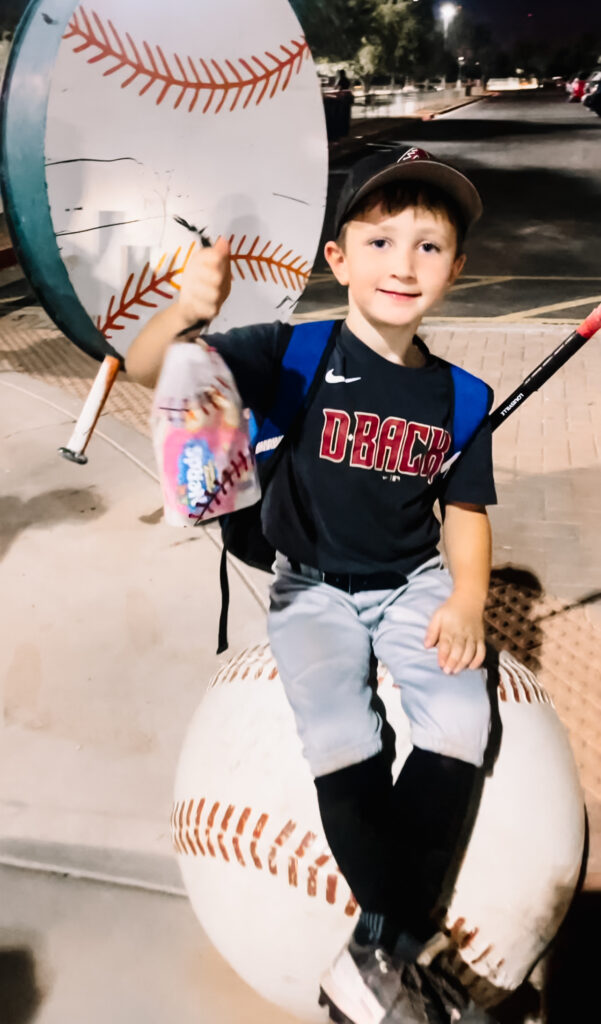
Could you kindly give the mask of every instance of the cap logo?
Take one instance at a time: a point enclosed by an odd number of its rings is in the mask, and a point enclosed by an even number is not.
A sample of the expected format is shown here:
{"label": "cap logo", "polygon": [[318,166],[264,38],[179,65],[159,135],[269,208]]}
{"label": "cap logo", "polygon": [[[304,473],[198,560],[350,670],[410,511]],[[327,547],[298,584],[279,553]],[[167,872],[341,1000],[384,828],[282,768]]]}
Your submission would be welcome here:
{"label": "cap logo", "polygon": [[403,154],[397,161],[397,163],[418,160],[431,160],[432,158],[429,153],[428,153],[422,149],[416,147],[412,147]]}

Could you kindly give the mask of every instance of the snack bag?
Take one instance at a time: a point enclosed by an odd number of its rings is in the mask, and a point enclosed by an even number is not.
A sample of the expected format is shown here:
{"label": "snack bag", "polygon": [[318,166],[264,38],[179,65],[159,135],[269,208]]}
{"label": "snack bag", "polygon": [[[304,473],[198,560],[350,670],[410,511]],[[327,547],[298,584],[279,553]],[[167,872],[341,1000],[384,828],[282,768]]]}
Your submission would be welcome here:
{"label": "snack bag", "polygon": [[202,343],[172,343],[167,352],[155,392],[151,419],[152,435],[162,488],[166,523],[176,526],[194,525],[253,504],[260,499],[260,487],[249,439],[249,422],[231,373],[217,351]]}

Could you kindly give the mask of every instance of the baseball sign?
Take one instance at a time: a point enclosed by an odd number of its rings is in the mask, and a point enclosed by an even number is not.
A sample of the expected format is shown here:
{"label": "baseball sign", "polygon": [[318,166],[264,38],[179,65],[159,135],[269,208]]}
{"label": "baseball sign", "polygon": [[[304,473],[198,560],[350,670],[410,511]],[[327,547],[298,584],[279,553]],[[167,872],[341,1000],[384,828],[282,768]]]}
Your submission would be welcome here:
{"label": "baseball sign", "polygon": [[31,283],[53,319],[72,340],[98,359],[111,352],[122,356],[146,320],[176,296],[182,272],[202,238],[226,237],[232,249],[233,294],[214,326],[221,329],[253,322],[288,318],[307,281],[320,237],[327,188],[327,144],[320,88],[303,30],[286,0],[261,0],[260,9],[244,0],[174,0],[167,6],[141,0],[93,0],[79,5],[70,0],[40,0],[30,5],[16,35],[2,100],[3,195],[14,244]]}

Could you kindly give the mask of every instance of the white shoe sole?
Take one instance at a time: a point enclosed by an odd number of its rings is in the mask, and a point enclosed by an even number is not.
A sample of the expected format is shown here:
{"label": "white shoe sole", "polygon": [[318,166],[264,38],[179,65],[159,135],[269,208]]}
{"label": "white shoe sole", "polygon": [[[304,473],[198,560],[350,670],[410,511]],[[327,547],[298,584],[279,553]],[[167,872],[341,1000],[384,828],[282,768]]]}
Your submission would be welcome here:
{"label": "white shoe sole", "polygon": [[365,984],[352,957],[347,950],[343,950],[334,963],[322,978],[321,983],[319,1003],[329,1007],[331,1019],[337,1024],[380,1024],[387,1013],[376,997]]}

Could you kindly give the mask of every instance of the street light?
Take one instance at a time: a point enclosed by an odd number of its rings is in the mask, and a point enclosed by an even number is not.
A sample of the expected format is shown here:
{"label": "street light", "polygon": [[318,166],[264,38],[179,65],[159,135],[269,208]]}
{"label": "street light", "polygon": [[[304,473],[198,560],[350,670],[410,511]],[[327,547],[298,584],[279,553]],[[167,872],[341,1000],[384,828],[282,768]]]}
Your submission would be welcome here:
{"label": "street light", "polygon": [[457,85],[457,89],[461,89],[462,85],[463,73],[463,67],[465,63],[465,57],[460,55],[457,59],[458,63]]}
{"label": "street light", "polygon": [[442,4],[439,11],[443,26],[444,37],[445,45],[447,41],[448,29],[459,9],[457,5],[450,2]]}

